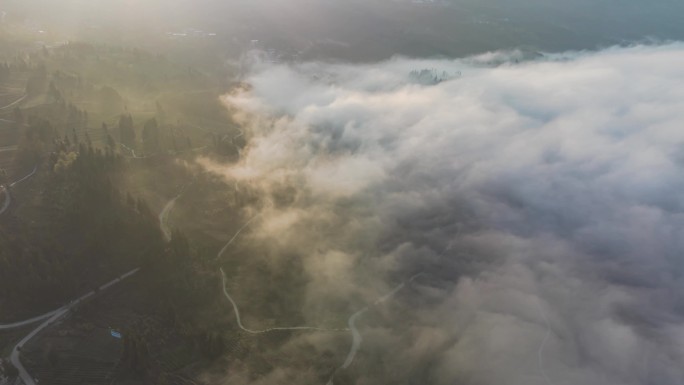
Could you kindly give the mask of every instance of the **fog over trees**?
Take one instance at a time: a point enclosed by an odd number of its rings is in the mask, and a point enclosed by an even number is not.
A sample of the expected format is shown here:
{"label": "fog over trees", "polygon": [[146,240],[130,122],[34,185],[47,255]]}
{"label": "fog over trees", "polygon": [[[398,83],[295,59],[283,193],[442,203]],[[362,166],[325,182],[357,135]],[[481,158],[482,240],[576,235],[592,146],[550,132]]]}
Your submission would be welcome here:
{"label": "fog over trees", "polygon": [[195,0],[7,0],[0,4],[0,383],[124,385],[296,384],[673,385],[684,384],[682,292],[682,162],[684,107],[684,2],[672,0],[545,0]]}

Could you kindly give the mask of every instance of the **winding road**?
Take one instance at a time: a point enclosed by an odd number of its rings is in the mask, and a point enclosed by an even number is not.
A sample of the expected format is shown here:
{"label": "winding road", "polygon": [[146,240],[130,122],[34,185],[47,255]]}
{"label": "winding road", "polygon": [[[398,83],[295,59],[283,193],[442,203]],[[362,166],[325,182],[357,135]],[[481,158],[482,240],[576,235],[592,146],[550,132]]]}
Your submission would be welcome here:
{"label": "winding road", "polygon": [[348,320],[348,325],[352,332],[352,343],[348,354],[343,364],[334,371],[326,385],[334,385],[333,380],[337,371],[345,369],[349,367],[353,361],[362,343],[363,339],[361,334],[356,326],[356,320],[372,308],[390,299],[395,295],[409,283],[419,276],[423,274],[423,272],[416,274],[407,280],[399,284],[391,291],[387,294],[379,298],[371,305],[363,308],[350,316]]}
{"label": "winding road", "polygon": [[255,330],[247,328],[242,324],[239,310],[237,305],[230,295],[228,293],[226,287],[226,281],[227,281],[225,273],[221,267],[220,271],[222,275],[223,289],[224,296],[230,301],[233,307],[236,317],[238,326],[244,331],[251,334],[258,334],[270,332],[274,331],[297,330],[303,330],[326,331],[342,331],[346,332],[350,330],[346,328],[324,328],[309,326],[281,327],[276,327],[258,330]]}
{"label": "winding road", "polygon": [[[9,207],[11,203],[11,195],[8,188],[2,185],[2,190],[5,196],[3,205],[0,209],[0,214],[3,214]],[[32,171],[32,172],[16,181],[9,184],[10,188],[24,181],[32,176],[36,173],[37,169],[37,164]]]}
{"label": "winding road", "polygon": [[[95,295],[99,292],[106,290],[138,272],[139,267],[126,273],[99,287],[97,291],[93,290],[57,309],[36,317],[12,323],[4,324],[0,324],[0,330],[4,330],[22,327],[44,320],[46,320],[39,325],[20,341],[15,345],[10,356],[10,361],[17,369],[19,373],[19,377],[25,385],[36,385],[37,381],[31,376],[21,362],[21,349],[40,332],[69,313],[69,311],[87,299]],[[167,202],[162,211],[159,215],[161,228],[167,241],[170,240],[171,233],[166,222],[170,211],[173,207],[176,201],[184,192],[189,185],[184,186],[179,194]],[[24,181],[34,175],[37,170],[37,164],[32,171],[32,172],[18,180],[8,185],[12,187]],[[2,208],[0,214],[8,208],[11,201],[9,191],[3,186],[6,198]]]}
{"label": "winding road", "polygon": [[[36,385],[37,382],[34,379],[28,372],[21,362],[21,357],[20,352],[24,345],[37,335],[38,333],[66,315],[70,310],[78,305],[82,302],[96,294],[95,289],[72,301],[68,304],[51,313],[22,322],[30,321],[35,322],[37,318],[42,319],[49,317],[46,321],[40,324],[37,328],[33,330],[18,343],[13,349],[10,358],[11,363],[19,370],[19,376],[25,385]],[[98,291],[101,292],[111,287],[125,279],[137,273],[140,268],[136,268],[101,286]]]}
{"label": "winding road", "polygon": [[[274,331],[295,330],[333,331],[349,331],[349,329],[331,328],[324,328],[309,326],[281,327],[276,327],[259,330],[255,330],[244,327],[241,320],[239,309],[236,303],[232,298],[227,291],[226,284],[227,279],[224,271],[220,267],[223,285],[223,292],[225,296],[231,303],[235,312],[238,326],[244,331],[251,334],[260,334]],[[167,241],[171,239],[171,233],[166,222],[170,211],[173,207],[177,199],[181,196],[188,185],[186,185],[177,196],[168,201],[162,210],[159,215],[160,225]],[[257,214],[246,222],[223,247],[217,254],[217,260],[239,235],[259,214]]]}
{"label": "winding road", "polygon": [[159,217],[160,227],[165,239],[167,242],[171,240],[172,234],[171,230],[167,224],[168,218],[169,213],[175,204],[176,200],[183,194],[183,189],[179,194],[167,202],[160,213],[158,219]]}
{"label": "winding road", "polygon": [[11,203],[11,196],[8,189],[4,186],[1,186],[3,194],[4,194],[5,198],[3,204],[3,205],[0,209],[0,214],[3,214],[9,207]]}
{"label": "winding road", "polygon": [[24,181],[32,176],[36,173],[37,169],[38,166],[36,164],[33,169],[30,173],[16,181],[11,183],[9,186],[12,187]]}
{"label": "winding road", "polygon": [[[260,334],[274,331],[299,330],[325,331],[328,332],[349,331],[349,329],[343,328],[324,328],[309,326],[280,327],[276,327],[258,330],[255,330],[247,328],[242,324],[239,309],[236,303],[227,291],[226,284],[227,280],[223,268],[219,268],[222,278],[224,296],[231,302],[233,309],[235,313],[238,326],[244,331],[251,334]],[[217,254],[216,259],[219,259],[226,250],[238,236],[253,220],[257,218],[261,214],[257,214],[248,220],[233,236]]]}
{"label": "winding road", "polygon": [[60,310],[61,308],[35,317],[14,323],[4,324],[0,324],[0,330],[4,330],[17,328],[25,326],[43,320],[52,316]]}
{"label": "winding road", "polygon": [[158,216],[161,229],[165,239],[167,242],[171,240],[172,236],[172,231],[168,224],[168,217],[170,212],[175,205],[175,202],[184,194],[186,190],[194,181],[194,180],[183,186],[178,194],[167,202]]}
{"label": "winding road", "polygon": [[134,149],[122,143],[119,143],[121,146],[131,152],[132,156],[132,158],[137,158],[135,159],[142,158],[142,157],[137,156]]}
{"label": "winding road", "polygon": [[[239,309],[236,303],[227,290],[226,285],[227,279],[223,268],[219,268],[222,278],[223,294],[230,302],[233,308],[239,328],[244,331],[251,334],[258,334],[282,330],[304,330],[327,331],[351,331],[352,337],[352,343],[348,354],[343,364],[334,371],[326,385],[334,385],[333,380],[337,371],[345,369],[349,367],[353,361],[360,347],[363,340],[362,336],[356,325],[358,319],[374,307],[392,298],[409,283],[424,273],[422,272],[416,274],[396,286],[393,290],[374,301],[373,304],[365,307],[351,315],[348,320],[348,328],[342,329],[330,329],[308,326],[286,327],[276,327],[258,330],[249,329],[242,324]],[[254,219],[259,216],[259,213],[246,222],[224,246],[218,253],[216,259],[219,259],[226,249],[249,224]]]}
{"label": "winding road", "polygon": [[249,219],[233,236],[223,247],[217,254],[216,259],[219,259],[222,255],[237,237],[253,220],[260,216],[260,214],[256,214],[256,215]]}
{"label": "winding road", "polygon": [[2,107],[0,107],[0,110],[3,110],[8,109],[13,106],[21,102],[25,99],[26,99],[28,95],[24,94],[23,96],[16,100]]}

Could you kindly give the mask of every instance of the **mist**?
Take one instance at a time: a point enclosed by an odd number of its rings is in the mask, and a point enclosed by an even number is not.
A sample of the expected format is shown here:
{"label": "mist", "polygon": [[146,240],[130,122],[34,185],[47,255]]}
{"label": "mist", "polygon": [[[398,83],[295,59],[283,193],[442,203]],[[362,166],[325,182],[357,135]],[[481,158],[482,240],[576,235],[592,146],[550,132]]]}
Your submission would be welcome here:
{"label": "mist", "polygon": [[223,55],[234,56],[255,45],[262,50],[274,50],[278,60],[298,61],[337,60],[357,62],[371,62],[388,59],[395,55],[415,57],[460,57],[488,51],[515,49],[521,47],[533,52],[540,50],[551,52],[588,49],[594,50],[614,45],[665,39],[684,40],[684,28],[679,17],[684,11],[684,4],[675,0],[661,0],[648,2],[605,0],[595,1],[575,0],[571,1],[549,0],[543,2],[528,0],[503,1],[499,0],[474,1],[470,0],[402,0],[342,1],[310,0],[247,1],[241,0],[162,1],[158,0],[133,1],[127,0],[70,1],[40,0],[25,1],[9,0],[0,7],[6,14],[5,23],[18,23],[43,32],[35,36],[45,41],[50,34],[55,39],[104,41],[157,50],[177,49],[179,45],[197,47],[195,55],[206,54],[198,47],[211,46],[210,50]]}
{"label": "mist", "polygon": [[[681,367],[684,332],[682,262],[684,219],[681,192],[684,133],[684,46],[680,43],[609,48],[601,51],[548,54],[528,60],[522,52],[504,51],[454,60],[427,60],[396,58],[370,66],[313,62],[291,65],[260,64],[246,80],[249,85],[222,98],[249,140],[238,162],[229,166],[204,157],[199,163],[241,191],[248,190],[260,198],[245,209],[245,219],[260,215],[242,236],[245,243],[262,245],[258,255],[275,271],[295,256],[302,267],[305,287],[300,312],[309,325],[344,319],[417,273],[424,273],[357,322],[364,342],[352,366],[335,374],[353,383],[514,384],[680,384],[684,378]],[[333,337],[300,335],[282,349],[283,357],[304,338],[320,351],[349,349]],[[285,365],[273,369],[270,380],[310,383],[311,378]]]}

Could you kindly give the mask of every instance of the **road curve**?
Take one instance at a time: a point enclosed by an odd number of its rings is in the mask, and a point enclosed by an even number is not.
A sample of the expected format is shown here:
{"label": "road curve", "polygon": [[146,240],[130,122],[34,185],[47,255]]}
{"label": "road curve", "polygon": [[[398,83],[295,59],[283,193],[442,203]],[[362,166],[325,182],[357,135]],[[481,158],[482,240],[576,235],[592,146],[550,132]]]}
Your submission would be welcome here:
{"label": "road curve", "polygon": [[4,330],[22,327],[39,321],[47,318],[52,316],[62,308],[54,310],[39,316],[13,323],[5,324],[0,324],[0,330]]}
{"label": "road curve", "polygon": [[421,272],[412,276],[412,277],[396,286],[393,290],[374,301],[372,305],[363,308],[350,316],[348,324],[352,332],[352,343],[348,354],[343,364],[335,370],[326,385],[334,385],[333,382],[334,377],[337,371],[348,368],[353,361],[361,345],[363,339],[356,325],[358,318],[375,306],[390,299],[406,286],[405,285],[424,273]]}
{"label": "road curve", "polygon": [[[226,276],[223,268],[220,268],[223,286],[223,294],[231,303],[235,314],[238,326],[244,331],[251,334],[260,334],[275,331],[298,330],[303,330],[324,331],[328,332],[333,331],[350,331],[346,328],[324,328],[309,326],[281,327],[276,327],[259,330],[248,329],[242,324],[239,309],[236,303],[229,294],[226,287]],[[259,216],[259,213],[248,220],[233,236],[217,254],[216,259],[219,259],[229,246],[238,236],[253,220]]]}
{"label": "road curve", "polygon": [[[34,379],[28,372],[22,364],[20,358],[20,349],[41,331],[64,316],[73,308],[90,297],[95,295],[96,291],[90,291],[84,295],[70,302],[70,303],[55,311],[49,319],[42,323],[21,340],[13,349],[10,358],[11,363],[19,370],[19,376],[25,385],[36,385],[36,381]],[[137,268],[103,285],[98,290],[102,291],[135,274],[140,270]]]}
{"label": "road curve", "polygon": [[38,165],[35,165],[32,171],[28,174],[20,179],[16,181],[11,183],[9,186],[12,187],[24,181],[32,176],[36,173]]}
{"label": "road curve", "polygon": [[175,204],[176,200],[182,195],[182,192],[167,202],[160,213],[159,216],[160,227],[166,241],[170,241],[172,236],[172,232],[167,223],[169,213]]}
{"label": "road curve", "polygon": [[119,143],[121,146],[131,152],[133,158],[139,158],[136,154],[134,149],[122,143]]}
{"label": "road curve", "polygon": [[234,235],[223,247],[217,254],[216,258],[214,259],[219,259],[222,255],[232,243],[245,228],[255,219],[260,216],[260,214],[256,214],[256,215],[249,219]]}
{"label": "road curve", "polygon": [[241,321],[240,313],[237,305],[230,295],[228,293],[226,287],[226,278],[225,273],[221,267],[220,271],[222,275],[223,289],[224,296],[231,302],[233,309],[235,313],[238,326],[244,331],[251,334],[258,334],[270,332],[274,331],[297,330],[331,331],[342,331],[346,332],[351,329],[345,328],[324,328],[308,326],[284,327],[276,327],[258,330],[249,329],[244,326]]}
{"label": "road curve", "polygon": [[4,200],[3,205],[0,209],[0,214],[4,213],[9,207],[11,203],[11,196],[9,191],[6,186],[1,186],[3,193],[4,197],[5,196]]}
{"label": "road curve", "polygon": [[175,205],[176,200],[180,198],[185,192],[185,190],[194,182],[190,182],[183,186],[178,194],[173,198],[168,201],[163,208],[158,217],[161,229],[165,239],[167,242],[171,240],[172,232],[170,228],[167,223],[169,214],[172,209]]}
{"label": "road curve", "polygon": [[[8,188],[4,186],[2,186],[3,194],[4,192],[5,197],[3,205],[0,209],[0,214],[3,214],[9,207],[11,203],[11,196],[10,192]],[[37,170],[37,164],[32,171],[32,172],[18,180],[9,184],[9,187],[12,187],[34,175]]]}
{"label": "road curve", "polygon": [[27,95],[25,93],[23,96],[16,100],[2,107],[0,107],[0,110],[4,110],[9,108],[19,103],[25,99],[26,99]]}
{"label": "road curve", "polygon": [[180,196],[180,194],[175,197],[167,202],[160,213],[159,216],[160,227],[162,231],[164,237],[167,242],[171,240],[172,234],[171,230],[166,223],[168,218],[169,213],[175,204],[175,202]]}
{"label": "road curve", "polygon": [[[0,118],[0,122],[5,123],[13,123],[11,124],[17,123],[16,121],[12,120],[11,120]],[[29,125],[24,123],[24,124],[21,125],[24,127],[30,127]]]}
{"label": "road curve", "polygon": [[359,311],[355,313],[349,318],[348,323],[349,327],[352,332],[352,344],[349,352],[341,368],[346,369],[352,363],[355,356],[357,352],[360,347],[362,341],[362,337],[356,326],[356,320],[366,312],[370,309],[367,307],[365,307]]}
{"label": "road curve", "polygon": [[[423,274],[423,272],[418,273],[396,286],[393,290],[374,301],[372,305],[365,307],[351,315],[348,320],[348,324],[349,328],[343,329],[327,329],[308,326],[286,327],[277,327],[259,330],[248,329],[242,324],[239,309],[236,303],[229,294],[226,287],[226,276],[223,268],[220,268],[222,279],[223,294],[230,302],[233,308],[239,328],[244,331],[251,334],[258,334],[281,330],[306,330],[329,331],[352,331],[352,343],[348,354],[343,364],[334,371],[326,385],[334,385],[333,380],[335,375],[338,370],[345,369],[349,367],[353,361],[361,345],[363,339],[361,334],[356,326],[356,321],[365,313],[375,306],[390,299],[395,295],[409,283],[419,276]],[[256,218],[260,214],[257,214],[245,223],[218,253],[216,259],[220,258],[230,244],[235,240],[242,230],[246,228],[252,220]]]}

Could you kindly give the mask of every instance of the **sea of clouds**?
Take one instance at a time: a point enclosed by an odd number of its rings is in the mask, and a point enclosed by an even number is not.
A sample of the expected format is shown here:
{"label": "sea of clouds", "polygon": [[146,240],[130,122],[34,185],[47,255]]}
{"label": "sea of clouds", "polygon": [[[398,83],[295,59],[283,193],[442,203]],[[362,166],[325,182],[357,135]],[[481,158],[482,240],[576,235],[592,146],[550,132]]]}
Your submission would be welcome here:
{"label": "sea of clouds", "polygon": [[[280,256],[299,256],[307,283],[301,312],[308,323],[347,317],[417,272],[426,272],[391,299],[400,307],[402,320],[394,325],[391,311],[373,325],[357,322],[365,340],[348,377],[358,384],[396,383],[542,385],[684,384],[684,44],[672,43],[550,55],[528,60],[518,52],[494,53],[457,60],[421,60],[401,58],[368,65],[321,63],[257,66],[241,91],[225,95],[224,102],[249,139],[238,163],[226,165],[200,159],[206,168],[241,186],[248,186],[262,198],[247,209],[246,218],[259,214],[260,219],[252,223],[247,239],[269,245],[268,259],[277,270]],[[267,381],[309,382],[279,367]],[[370,370],[371,355],[383,356]]]}

